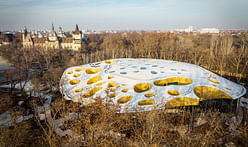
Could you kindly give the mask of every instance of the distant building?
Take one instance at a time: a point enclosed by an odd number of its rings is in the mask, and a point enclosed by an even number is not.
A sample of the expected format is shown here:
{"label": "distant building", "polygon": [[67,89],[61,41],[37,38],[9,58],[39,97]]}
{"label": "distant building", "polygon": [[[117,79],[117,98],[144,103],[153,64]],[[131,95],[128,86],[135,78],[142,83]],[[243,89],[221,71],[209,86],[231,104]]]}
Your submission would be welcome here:
{"label": "distant building", "polygon": [[37,37],[39,38],[43,38],[45,36],[40,32],[38,32]]}
{"label": "distant building", "polygon": [[32,37],[32,35],[26,31],[28,30],[24,26],[23,41],[22,43],[24,48],[36,47],[49,48],[59,49],[60,48],[67,49],[78,50],[81,48],[82,44],[83,36],[81,30],[80,32],[77,24],[75,30],[72,34],[72,37],[67,37],[64,32],[63,32],[61,27],[59,27],[58,34],[54,29],[54,27],[52,23],[52,28],[49,34],[45,37],[42,36],[44,35],[39,35],[39,37]]}
{"label": "distant building", "polygon": [[186,29],[184,29],[184,32],[191,33],[189,32],[193,32],[193,26],[190,26]]}
{"label": "distant building", "polygon": [[189,33],[193,32],[193,26],[189,26],[188,28],[184,29],[177,29],[172,31],[172,32],[179,33]]}
{"label": "distant building", "polygon": [[83,32],[79,31],[78,25],[76,25],[76,29],[75,30],[72,34],[73,42],[72,43],[72,47],[73,49],[77,49],[81,48],[82,40],[82,33]]}
{"label": "distant building", "polygon": [[13,34],[9,32],[3,33],[0,32],[0,46],[5,45],[10,45],[12,43],[13,39]]}
{"label": "distant building", "polygon": [[24,30],[23,37],[22,38],[23,42],[22,43],[24,48],[30,47],[33,46],[33,40],[30,33],[27,32],[27,29],[25,25]]}
{"label": "distant building", "polygon": [[206,33],[207,35],[207,33],[212,34],[216,34],[220,33],[219,29],[213,28],[203,28],[199,30],[193,30],[193,26],[189,26],[188,28],[184,29],[177,29],[171,32],[180,33],[191,33],[198,34],[198,33],[202,34]]}
{"label": "distant building", "polygon": [[204,33],[217,34],[220,32],[219,29],[213,28],[203,28],[199,30],[199,33],[204,34]]}

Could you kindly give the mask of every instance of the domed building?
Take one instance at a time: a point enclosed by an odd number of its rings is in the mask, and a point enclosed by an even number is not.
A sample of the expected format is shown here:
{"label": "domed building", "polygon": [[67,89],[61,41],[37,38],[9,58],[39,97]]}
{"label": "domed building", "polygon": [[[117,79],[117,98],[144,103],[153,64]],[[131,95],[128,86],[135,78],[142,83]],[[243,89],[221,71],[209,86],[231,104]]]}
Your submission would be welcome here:
{"label": "domed building", "polygon": [[89,105],[95,102],[95,98],[101,98],[103,103],[117,105],[121,113],[141,111],[149,111],[155,109],[162,109],[186,106],[197,106],[201,103],[215,100],[219,101],[224,100],[231,101],[239,98],[246,94],[246,89],[242,86],[217,75],[201,67],[192,64],[168,60],[148,59],[140,59],[129,58],[125,59],[117,59],[109,60],[83,65],[71,67],[65,70],[61,78],[60,85],[60,89],[65,99],[81,103],[84,105]]}

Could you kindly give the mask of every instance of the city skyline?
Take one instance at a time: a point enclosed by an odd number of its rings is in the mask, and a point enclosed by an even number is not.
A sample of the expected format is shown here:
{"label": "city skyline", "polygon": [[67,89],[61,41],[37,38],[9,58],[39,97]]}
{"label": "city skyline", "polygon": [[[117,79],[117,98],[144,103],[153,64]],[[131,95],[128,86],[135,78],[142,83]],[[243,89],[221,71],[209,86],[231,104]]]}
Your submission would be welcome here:
{"label": "city skyline", "polygon": [[238,0],[234,1],[230,0],[221,0],[217,1],[211,0],[206,1],[200,0],[190,0],[186,1],[180,0],[144,0],[134,1],[128,0],[124,1],[118,0],[55,0],[51,1],[45,0],[0,0],[0,31],[8,30],[13,31],[21,30],[25,25],[30,30],[50,30],[52,22],[57,30],[60,25],[65,30],[72,30],[77,23],[81,29],[110,30],[167,30],[188,28],[187,27],[192,25],[195,29],[204,28],[216,28],[224,30],[227,29],[248,29],[248,13],[245,12],[248,8],[248,1],[242,0]]}

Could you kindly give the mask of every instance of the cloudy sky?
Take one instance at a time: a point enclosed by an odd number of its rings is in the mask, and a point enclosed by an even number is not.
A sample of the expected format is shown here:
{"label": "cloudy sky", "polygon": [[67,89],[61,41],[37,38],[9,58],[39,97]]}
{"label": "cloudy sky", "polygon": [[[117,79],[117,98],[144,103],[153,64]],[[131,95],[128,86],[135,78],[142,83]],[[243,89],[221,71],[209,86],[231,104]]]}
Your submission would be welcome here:
{"label": "cloudy sky", "polygon": [[135,30],[161,30],[180,29],[192,26],[196,29],[213,27],[221,29],[248,29],[248,0],[0,0],[0,31],[9,30],[20,30],[26,25],[28,29],[47,30],[51,28],[51,24],[53,22],[57,30],[60,24],[64,30],[71,30],[75,28],[75,24],[79,25],[80,29],[113,29],[124,30],[128,29]]}

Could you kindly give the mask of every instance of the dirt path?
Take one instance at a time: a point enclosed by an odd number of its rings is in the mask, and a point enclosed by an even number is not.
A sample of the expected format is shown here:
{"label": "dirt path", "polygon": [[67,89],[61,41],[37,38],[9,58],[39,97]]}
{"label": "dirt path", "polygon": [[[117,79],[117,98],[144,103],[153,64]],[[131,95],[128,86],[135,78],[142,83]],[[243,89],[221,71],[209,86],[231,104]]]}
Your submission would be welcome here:
{"label": "dirt path", "polygon": [[8,65],[9,64],[7,60],[3,59],[2,55],[1,57],[0,55],[0,66],[4,65]]}
{"label": "dirt path", "polygon": [[4,82],[5,80],[4,75],[4,71],[8,69],[11,69],[12,68],[10,62],[9,64],[8,60],[4,59],[1,55],[0,57],[0,83]]}
{"label": "dirt path", "polygon": [[1,55],[0,58],[0,70],[4,70],[1,68],[8,66],[10,66],[10,62],[9,64],[8,60],[4,59]]}

